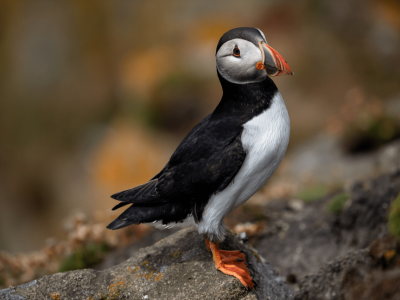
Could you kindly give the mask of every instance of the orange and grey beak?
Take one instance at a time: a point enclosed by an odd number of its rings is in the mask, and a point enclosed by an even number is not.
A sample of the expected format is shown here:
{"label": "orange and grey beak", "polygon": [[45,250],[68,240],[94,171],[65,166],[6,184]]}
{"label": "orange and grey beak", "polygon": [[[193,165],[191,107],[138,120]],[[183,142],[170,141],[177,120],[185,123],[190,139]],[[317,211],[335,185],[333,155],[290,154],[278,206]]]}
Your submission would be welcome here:
{"label": "orange and grey beak", "polygon": [[268,45],[263,41],[259,42],[259,46],[262,56],[262,61],[257,63],[256,68],[260,70],[264,68],[269,76],[292,75],[294,74],[285,60],[278,52]]}

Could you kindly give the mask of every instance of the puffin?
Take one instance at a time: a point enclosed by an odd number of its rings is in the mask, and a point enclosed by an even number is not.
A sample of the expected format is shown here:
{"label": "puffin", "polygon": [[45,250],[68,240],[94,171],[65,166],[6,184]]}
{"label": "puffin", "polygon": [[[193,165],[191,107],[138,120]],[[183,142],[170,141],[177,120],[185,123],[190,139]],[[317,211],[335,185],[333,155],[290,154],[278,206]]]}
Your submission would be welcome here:
{"label": "puffin", "polygon": [[118,229],[134,224],[146,223],[169,228],[175,226],[196,225],[199,233],[204,236],[207,248],[211,251],[215,267],[227,275],[235,276],[248,289],[253,288],[254,284],[246,264],[245,255],[239,251],[227,251],[219,249],[219,245],[224,239],[228,231],[223,222],[224,217],[231,211],[243,204],[264,185],[277,168],[284,156],[289,142],[290,128],[290,119],[283,99],[271,77],[283,75],[293,75],[289,65],[278,52],[268,45],[265,35],[259,28],[241,27],[227,31],[219,40],[216,50],[216,65],[217,73],[223,92],[222,98],[216,108],[190,131],[178,146],[163,169],[146,183],[112,195],[111,198],[120,201],[112,210],[131,205],[106,227],[110,230]]}

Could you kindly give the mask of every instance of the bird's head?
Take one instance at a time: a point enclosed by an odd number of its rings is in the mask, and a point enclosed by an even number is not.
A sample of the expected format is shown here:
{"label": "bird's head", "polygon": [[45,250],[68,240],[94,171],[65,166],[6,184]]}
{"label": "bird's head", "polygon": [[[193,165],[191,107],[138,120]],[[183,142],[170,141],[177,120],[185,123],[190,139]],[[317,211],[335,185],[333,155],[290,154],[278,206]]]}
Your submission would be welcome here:
{"label": "bird's head", "polygon": [[259,29],[247,27],[242,27],[233,29],[225,33],[218,42],[216,53],[216,58],[217,68],[222,77],[231,82],[240,84],[263,81],[266,76],[294,75],[284,58],[278,52],[268,45],[263,32]]}

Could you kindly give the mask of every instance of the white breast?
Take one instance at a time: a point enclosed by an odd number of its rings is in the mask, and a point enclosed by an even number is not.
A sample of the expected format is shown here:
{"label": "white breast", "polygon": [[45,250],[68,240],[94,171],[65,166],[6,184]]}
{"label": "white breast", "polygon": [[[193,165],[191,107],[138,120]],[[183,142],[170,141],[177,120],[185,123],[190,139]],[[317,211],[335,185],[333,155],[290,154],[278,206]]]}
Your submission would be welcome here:
{"label": "white breast", "polygon": [[270,108],[266,110],[243,125],[244,129],[242,133],[241,139],[243,147],[246,152],[246,158],[240,170],[228,187],[211,197],[204,211],[202,220],[199,226],[199,232],[205,234],[212,235],[219,239],[223,239],[224,229],[222,221],[226,214],[244,203],[262,186],[263,186],[276,169],[282,160],[288,146],[290,131],[290,122],[287,110],[284,102],[279,92],[277,92],[272,101]]}

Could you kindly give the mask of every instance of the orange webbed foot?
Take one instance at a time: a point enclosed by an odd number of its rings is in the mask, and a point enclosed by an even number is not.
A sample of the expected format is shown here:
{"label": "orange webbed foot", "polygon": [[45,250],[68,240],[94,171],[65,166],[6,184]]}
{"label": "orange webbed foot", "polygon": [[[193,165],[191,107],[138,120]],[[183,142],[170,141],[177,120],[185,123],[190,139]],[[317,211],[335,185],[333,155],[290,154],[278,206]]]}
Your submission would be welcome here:
{"label": "orange webbed foot", "polygon": [[219,250],[219,245],[207,240],[206,241],[207,247],[212,251],[214,264],[216,268],[225,274],[235,276],[247,289],[251,289],[254,285],[254,283],[252,279],[248,269],[245,265],[246,261],[244,253],[237,251],[231,251]]}

